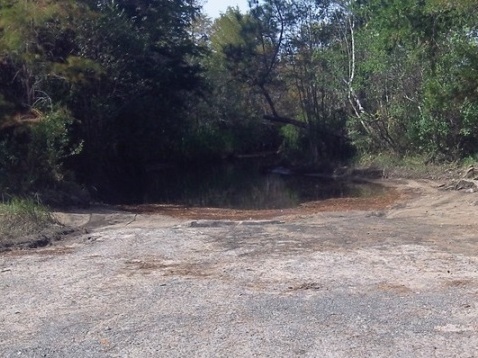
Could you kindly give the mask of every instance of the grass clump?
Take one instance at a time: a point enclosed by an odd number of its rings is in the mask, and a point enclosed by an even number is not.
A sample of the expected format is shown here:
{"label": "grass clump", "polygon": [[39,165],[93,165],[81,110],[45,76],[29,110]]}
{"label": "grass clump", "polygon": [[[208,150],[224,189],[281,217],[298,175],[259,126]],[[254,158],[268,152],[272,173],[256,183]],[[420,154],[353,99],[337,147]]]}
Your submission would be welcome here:
{"label": "grass clump", "polygon": [[375,167],[383,169],[387,177],[395,177],[415,179],[421,178],[424,179],[452,179],[460,176],[463,170],[463,163],[457,162],[449,162],[443,161],[441,162],[431,161],[429,157],[420,155],[399,156],[387,153],[380,153],[373,155],[363,155],[356,158],[355,165],[362,167]]}
{"label": "grass clump", "polygon": [[14,238],[19,238],[40,233],[43,230],[55,224],[55,220],[50,211],[37,200],[29,198],[13,198],[11,199],[0,203],[0,241],[3,241]]}

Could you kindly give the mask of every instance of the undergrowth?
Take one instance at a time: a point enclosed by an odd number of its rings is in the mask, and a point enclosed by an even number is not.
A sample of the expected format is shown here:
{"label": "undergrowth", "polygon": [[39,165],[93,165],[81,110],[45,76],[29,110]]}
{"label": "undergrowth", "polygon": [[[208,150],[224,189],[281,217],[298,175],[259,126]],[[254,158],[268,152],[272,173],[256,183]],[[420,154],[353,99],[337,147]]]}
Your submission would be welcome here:
{"label": "undergrowth", "polygon": [[461,161],[442,161],[440,162],[432,161],[426,156],[417,155],[400,157],[389,153],[379,153],[381,154],[371,155],[369,154],[360,156],[355,159],[355,165],[362,167],[376,167],[384,170],[384,173],[389,177],[413,178],[436,179],[450,179],[460,177],[469,166],[473,165],[478,169],[478,159],[469,157]]}
{"label": "undergrowth", "polygon": [[55,224],[55,220],[50,211],[37,200],[29,198],[13,198],[7,201],[0,202],[0,240],[6,238],[25,236],[36,234],[48,227]]}

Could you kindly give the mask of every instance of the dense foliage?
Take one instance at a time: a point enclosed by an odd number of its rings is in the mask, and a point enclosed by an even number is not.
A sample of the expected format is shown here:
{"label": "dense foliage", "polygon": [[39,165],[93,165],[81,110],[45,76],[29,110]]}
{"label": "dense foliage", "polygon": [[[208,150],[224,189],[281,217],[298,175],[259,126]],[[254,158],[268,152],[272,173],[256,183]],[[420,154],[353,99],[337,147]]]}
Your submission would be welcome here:
{"label": "dense foliage", "polygon": [[231,8],[217,19],[208,19],[194,0],[0,0],[0,187],[5,191],[15,193],[53,187],[63,180],[76,180],[102,190],[110,183],[142,176],[157,165],[274,152],[291,161],[313,164],[347,158],[355,152],[392,152],[399,156],[418,153],[428,155],[430,159],[457,159],[478,154],[478,9],[473,0],[253,0],[247,13]]}

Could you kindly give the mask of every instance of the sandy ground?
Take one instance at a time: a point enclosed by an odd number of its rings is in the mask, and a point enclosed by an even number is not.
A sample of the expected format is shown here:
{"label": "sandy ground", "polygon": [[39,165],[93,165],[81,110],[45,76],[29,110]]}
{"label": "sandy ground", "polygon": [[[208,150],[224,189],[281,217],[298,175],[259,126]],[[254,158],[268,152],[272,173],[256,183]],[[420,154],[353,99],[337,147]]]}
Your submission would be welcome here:
{"label": "sandy ground", "polygon": [[395,188],[387,199],[371,202],[341,200],[307,205],[294,211],[261,213],[212,210],[185,210],[158,207],[132,208],[130,212],[99,208],[86,212],[56,214],[63,223],[81,228],[76,235],[47,248],[6,252],[0,255],[0,356],[5,357],[472,357],[478,357],[478,194],[461,191],[440,191],[434,181],[389,181]]}

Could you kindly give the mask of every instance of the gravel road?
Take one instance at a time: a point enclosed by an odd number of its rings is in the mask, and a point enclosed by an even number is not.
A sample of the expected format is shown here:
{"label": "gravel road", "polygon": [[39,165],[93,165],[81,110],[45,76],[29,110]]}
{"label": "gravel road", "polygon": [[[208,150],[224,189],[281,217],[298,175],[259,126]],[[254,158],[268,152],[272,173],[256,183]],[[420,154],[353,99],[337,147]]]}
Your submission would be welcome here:
{"label": "gravel road", "polygon": [[263,221],[203,221],[179,219],[157,215],[141,215],[104,211],[63,215],[63,219],[89,228],[88,232],[47,248],[3,253],[0,257],[0,357],[408,357],[478,357],[478,197],[477,193],[439,192],[428,183],[406,182],[401,188],[421,192],[418,196],[380,212],[352,211],[277,218]]}

